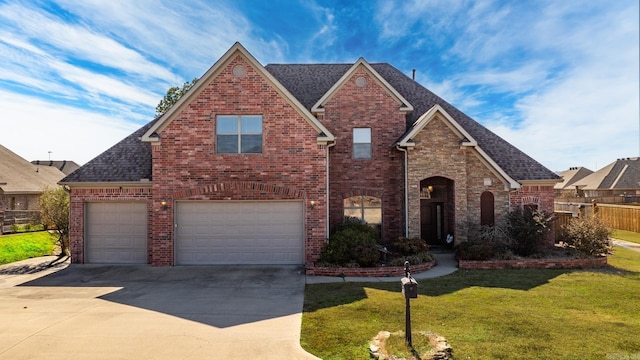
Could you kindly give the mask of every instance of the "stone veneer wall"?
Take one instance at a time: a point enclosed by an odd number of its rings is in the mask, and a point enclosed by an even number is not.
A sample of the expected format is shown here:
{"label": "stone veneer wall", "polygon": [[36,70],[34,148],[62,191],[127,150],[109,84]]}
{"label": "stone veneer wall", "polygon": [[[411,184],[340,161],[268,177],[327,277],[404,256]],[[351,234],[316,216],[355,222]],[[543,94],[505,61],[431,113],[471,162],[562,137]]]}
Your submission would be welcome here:
{"label": "stone veneer wall", "polygon": [[[494,209],[496,218],[507,213],[509,209],[509,191],[505,189],[504,181],[493,173],[489,168],[480,158],[479,154],[471,148],[460,147],[462,140],[445,122],[439,114],[413,139],[417,146],[409,149],[408,185],[409,189],[409,237],[420,237],[420,181],[430,177],[439,176],[454,180],[455,229],[454,238],[456,244],[467,239],[466,224],[471,222],[480,224],[480,197],[483,191],[491,191],[494,196]],[[491,182],[485,186],[485,179]]]}

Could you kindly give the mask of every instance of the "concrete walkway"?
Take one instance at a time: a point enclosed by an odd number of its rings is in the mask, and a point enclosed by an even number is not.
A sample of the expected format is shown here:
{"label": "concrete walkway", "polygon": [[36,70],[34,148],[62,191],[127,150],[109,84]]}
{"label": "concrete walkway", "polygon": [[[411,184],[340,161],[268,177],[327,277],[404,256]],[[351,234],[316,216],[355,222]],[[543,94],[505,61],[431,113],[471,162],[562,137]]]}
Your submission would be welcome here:
{"label": "concrete walkway", "polygon": [[633,251],[640,252],[640,244],[618,239],[614,239],[612,238],[611,240],[614,245],[623,247],[629,249]]}

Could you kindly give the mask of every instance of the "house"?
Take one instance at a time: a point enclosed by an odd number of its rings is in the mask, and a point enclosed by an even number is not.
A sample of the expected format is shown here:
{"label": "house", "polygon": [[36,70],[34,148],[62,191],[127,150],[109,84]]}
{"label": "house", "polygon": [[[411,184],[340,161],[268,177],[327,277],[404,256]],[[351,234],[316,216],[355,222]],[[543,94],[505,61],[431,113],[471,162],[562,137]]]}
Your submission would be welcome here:
{"label": "house", "polygon": [[636,157],[618,159],[599,170],[573,183],[574,186],[579,190],[580,194],[590,200],[591,199],[597,198],[598,202],[615,203],[633,203],[640,202],[640,158]]}
{"label": "house", "polygon": [[149,263],[156,266],[214,264],[311,264],[317,260],[332,228],[352,216],[378,228],[383,244],[402,236],[421,237],[434,246],[467,240],[466,227],[469,223],[492,224],[495,218],[521,206],[553,212],[553,187],[560,177],[387,63],[370,64],[362,58],[351,64],[281,64],[261,65],[240,43],[234,44],[166,114],[156,118],[61,181],[71,192],[71,250],[74,263]]}
{"label": "house", "polygon": [[560,196],[582,196],[581,190],[575,184],[576,182],[593,173],[593,171],[584,167],[571,167],[566,170],[559,173],[559,175],[562,179],[562,181],[555,184],[554,187],[557,199],[559,195]]}
{"label": "house", "polygon": [[39,198],[45,188],[58,186],[57,183],[66,175],[54,167],[34,165],[0,144],[0,210],[39,210]]}
{"label": "house", "polygon": [[34,165],[0,144],[0,233],[12,232],[12,225],[30,223],[39,216],[40,203],[40,196],[46,187],[58,187],[57,183],[66,175],[54,167]]}

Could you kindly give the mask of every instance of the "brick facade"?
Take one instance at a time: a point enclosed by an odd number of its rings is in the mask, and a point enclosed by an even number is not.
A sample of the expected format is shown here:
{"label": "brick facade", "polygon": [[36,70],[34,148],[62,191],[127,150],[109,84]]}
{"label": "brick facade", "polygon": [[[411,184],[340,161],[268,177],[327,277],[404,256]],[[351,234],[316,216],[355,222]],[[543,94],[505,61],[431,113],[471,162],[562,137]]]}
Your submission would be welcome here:
{"label": "brick facade", "polygon": [[[324,105],[324,116],[320,116],[320,121],[336,136],[336,145],[330,149],[330,186],[330,210],[329,221],[332,228],[343,221],[343,200],[352,196],[367,195],[382,199],[382,242],[388,242],[404,235],[403,200],[403,153],[391,146],[405,131],[405,115],[398,110],[399,104],[367,70],[362,66],[353,72],[352,76],[332,95]],[[371,128],[372,159],[353,159],[353,128]],[[359,87],[356,83],[357,79],[364,80]]]}
{"label": "brick facade", "polygon": [[[149,220],[153,218],[152,214],[151,197],[152,190],[151,187],[119,187],[97,188],[74,188],[70,193],[70,230],[69,237],[72,263],[85,263],[85,228],[84,224],[85,216],[85,205],[89,202],[118,201],[146,201]],[[151,241],[151,233],[147,231],[148,241]],[[151,249],[149,249],[149,257],[151,257]]]}
{"label": "brick facade", "polygon": [[[306,262],[312,262],[317,258],[325,241],[326,181],[326,148],[317,144],[317,133],[301,116],[242,56],[238,55],[227,64],[221,71],[160,133],[161,143],[152,147],[153,169],[153,195],[154,217],[151,232],[152,265],[173,265],[174,221],[173,202],[177,200],[278,200],[303,199],[308,204],[312,199],[317,204],[313,209],[305,205],[305,225]],[[216,115],[262,115],[263,127],[262,154],[217,154],[215,140]],[[247,73],[240,77],[233,75],[233,68],[239,65],[245,68]],[[169,208],[159,212],[161,199],[168,200]]]}
{"label": "brick facade", "polygon": [[[298,73],[290,78],[286,88],[238,44],[223,56],[168,114],[145,127],[142,140],[152,144],[143,150],[130,144],[126,145],[139,150],[151,161],[151,171],[123,182],[123,186],[86,186],[82,182],[101,183],[92,175],[83,179],[82,168],[71,176],[71,247],[73,262],[84,263],[85,203],[95,201],[146,201],[148,210],[148,263],[157,266],[173,265],[175,254],[174,201],[191,200],[216,201],[269,200],[297,200],[303,202],[304,261],[309,267],[317,260],[328,236],[327,231],[343,221],[344,199],[362,194],[382,199],[381,241],[389,243],[408,232],[408,237],[421,237],[421,205],[425,200],[420,183],[437,186],[436,194],[445,203],[446,233],[452,233],[457,243],[466,240],[466,224],[481,222],[481,194],[489,191],[493,196],[495,218],[518,206],[535,204],[542,210],[553,211],[553,186],[526,184],[518,190],[509,190],[509,183],[487,159],[466,141],[473,140],[451,124],[441,109],[410,141],[415,144],[402,151],[395,146],[407,130],[408,112],[413,106],[380,78],[373,67],[359,60],[340,81],[338,86],[324,88],[310,99],[304,91],[295,96],[289,92],[300,91]],[[262,115],[262,153],[242,154],[218,154],[216,147],[216,123],[218,115]],[[371,128],[372,159],[354,159],[353,152],[353,128]],[[99,162],[92,170],[101,171],[113,165]],[[150,176],[152,180],[146,185],[126,184],[139,181]],[[417,116],[430,111],[431,105],[419,104],[422,108]],[[419,90],[412,81],[402,91]],[[328,71],[332,69],[320,66],[316,71]],[[322,83],[323,77],[315,77],[315,83]],[[128,162],[118,170],[127,171]],[[307,84],[311,90],[317,90],[314,84]],[[407,82],[402,75],[395,80]],[[405,210],[405,190],[408,206]],[[321,107],[313,104],[322,100]]]}

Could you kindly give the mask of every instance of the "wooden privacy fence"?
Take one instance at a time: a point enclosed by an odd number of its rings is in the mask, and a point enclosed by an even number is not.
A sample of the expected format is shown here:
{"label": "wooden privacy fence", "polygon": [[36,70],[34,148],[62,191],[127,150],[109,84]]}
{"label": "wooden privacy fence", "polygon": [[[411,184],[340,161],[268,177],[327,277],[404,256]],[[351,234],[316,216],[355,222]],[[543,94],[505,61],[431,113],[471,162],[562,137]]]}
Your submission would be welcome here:
{"label": "wooden privacy fence", "polygon": [[601,204],[597,204],[597,214],[606,226],[610,228],[635,232],[640,232],[640,206],[627,205]]}
{"label": "wooden privacy fence", "polygon": [[556,237],[558,236],[563,226],[567,225],[573,218],[591,215],[595,211],[604,224],[609,228],[636,232],[640,232],[640,205],[603,204],[598,204],[595,208],[590,204],[585,204],[576,211],[557,211],[554,213],[555,217],[555,225]]}

